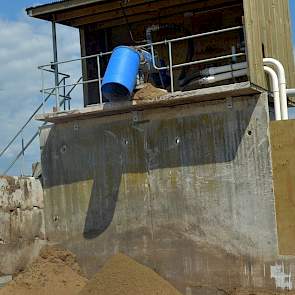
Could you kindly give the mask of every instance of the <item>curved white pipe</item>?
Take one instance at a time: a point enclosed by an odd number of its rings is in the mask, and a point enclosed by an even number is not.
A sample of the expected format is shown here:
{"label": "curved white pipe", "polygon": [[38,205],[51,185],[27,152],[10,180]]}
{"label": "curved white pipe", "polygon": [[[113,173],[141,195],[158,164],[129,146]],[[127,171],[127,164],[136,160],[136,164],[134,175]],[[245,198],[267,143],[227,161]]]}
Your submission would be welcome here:
{"label": "curved white pipe", "polygon": [[274,99],[275,118],[277,120],[281,120],[281,112],[280,101],[279,82],[278,77],[275,71],[271,68],[267,66],[264,66],[264,69],[266,73],[270,76],[271,80],[272,88]]}
{"label": "curved white pipe", "polygon": [[286,84],[286,80],[285,71],[283,65],[277,60],[273,58],[264,58],[263,61],[265,65],[273,65],[277,73],[279,81],[280,96],[281,112],[282,116],[282,120],[288,120],[288,106],[287,99]]}

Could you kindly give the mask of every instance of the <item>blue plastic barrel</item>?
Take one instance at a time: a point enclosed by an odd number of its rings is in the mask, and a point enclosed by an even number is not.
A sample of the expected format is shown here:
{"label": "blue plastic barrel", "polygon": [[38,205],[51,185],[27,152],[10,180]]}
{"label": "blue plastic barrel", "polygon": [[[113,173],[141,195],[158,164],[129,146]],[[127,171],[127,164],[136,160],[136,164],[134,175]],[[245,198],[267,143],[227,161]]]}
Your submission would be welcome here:
{"label": "blue plastic barrel", "polygon": [[107,67],[102,83],[102,94],[104,99],[108,101],[120,101],[129,99],[135,87],[140,64],[140,54],[134,49],[130,47],[126,46],[119,46],[114,49]]}

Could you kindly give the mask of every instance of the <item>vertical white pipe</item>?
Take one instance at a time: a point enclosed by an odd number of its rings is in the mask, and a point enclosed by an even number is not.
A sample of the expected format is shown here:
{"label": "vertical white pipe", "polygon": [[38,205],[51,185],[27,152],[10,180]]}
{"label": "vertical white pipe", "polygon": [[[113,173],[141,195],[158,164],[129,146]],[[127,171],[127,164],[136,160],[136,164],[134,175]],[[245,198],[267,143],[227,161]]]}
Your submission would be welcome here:
{"label": "vertical white pipe", "polygon": [[265,65],[272,65],[275,69],[277,73],[279,81],[280,96],[281,112],[282,116],[282,120],[288,120],[288,106],[287,99],[286,84],[286,80],[285,71],[283,65],[277,60],[273,58],[264,58],[263,61]]}
{"label": "vertical white pipe", "polygon": [[267,66],[264,66],[264,69],[271,79],[272,90],[274,98],[275,120],[281,120],[282,118],[281,114],[280,97],[279,86],[279,82],[278,77],[275,71],[271,68]]}

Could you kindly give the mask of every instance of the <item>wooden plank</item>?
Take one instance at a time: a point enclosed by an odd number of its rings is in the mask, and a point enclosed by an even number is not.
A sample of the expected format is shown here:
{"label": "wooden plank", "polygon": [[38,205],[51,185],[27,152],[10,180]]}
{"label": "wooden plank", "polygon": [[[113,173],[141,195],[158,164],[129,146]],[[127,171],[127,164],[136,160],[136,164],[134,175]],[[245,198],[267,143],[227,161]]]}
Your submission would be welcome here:
{"label": "wooden plank", "polygon": [[263,69],[263,65],[262,61],[263,57],[262,50],[262,43],[264,46],[266,56],[275,58],[281,61],[285,68],[287,77],[288,87],[290,88],[295,86],[295,71],[291,35],[289,8],[288,0],[244,0],[245,28],[246,26],[247,44],[249,65],[250,79],[251,82],[262,87],[267,88],[267,85]]}
{"label": "wooden plank", "polygon": [[274,189],[276,201],[276,207],[277,225],[279,245],[279,255],[295,255],[295,175],[295,148],[294,150],[295,142],[295,134],[293,130],[295,129],[295,120],[289,120],[287,121],[275,121],[270,124],[271,145],[272,151],[273,173]]}
{"label": "wooden plank", "polygon": [[41,5],[33,7],[30,7],[26,9],[29,16],[42,18],[42,16],[56,13],[59,11],[61,11],[76,8],[86,5],[89,5],[93,3],[102,2],[106,2],[106,0],[70,0],[72,1],[67,1]]}
{"label": "wooden plank", "polygon": [[[202,1],[174,0],[168,0],[164,1],[160,1],[149,3],[143,5],[131,7],[125,10],[129,23],[131,23],[143,21],[151,17],[152,14],[157,18],[161,10],[161,17],[173,14],[186,12],[192,10],[200,10],[204,9],[208,10],[216,6],[225,6],[230,3],[230,4],[240,2],[233,0],[220,0]],[[96,14],[91,15],[86,17],[79,18],[68,21],[68,24],[75,27],[79,27],[86,24],[97,23],[98,28],[105,28],[110,27],[119,26],[126,23],[123,12],[120,8],[119,10],[115,10],[108,13]]]}
{"label": "wooden plank", "polygon": [[106,103],[102,105],[95,105],[79,110],[74,110],[66,112],[42,114],[35,117],[36,121],[37,120],[55,123],[66,122],[76,120],[81,120],[93,117],[101,117],[132,112],[135,111],[139,111],[147,109],[154,109],[194,103],[206,102],[207,103],[229,97],[239,97],[262,93],[256,88],[248,82],[242,82],[244,83],[239,83],[213,87],[185,92],[177,92],[174,94],[167,94],[155,100],[137,101],[132,101],[113,103]]}
{"label": "wooden plank", "polygon": [[94,3],[100,2],[104,2],[107,0],[70,0],[72,1],[59,2],[51,4],[40,5],[35,7],[31,7],[27,8],[27,12],[29,16],[42,18],[41,16],[46,14],[55,13],[61,10],[65,10],[80,7],[84,5],[88,5]]}
{"label": "wooden plank", "polygon": [[262,61],[262,51],[261,47],[262,45],[260,33],[258,29],[260,25],[259,23],[259,19],[256,13],[257,4],[256,0],[244,0],[244,17],[246,33],[246,42],[248,57],[249,71],[250,81],[254,84],[264,87],[266,85],[262,81],[261,77]]}
{"label": "wooden plank", "polygon": [[[86,7],[73,10],[66,11],[59,13],[56,17],[56,21],[59,22],[65,21],[81,17],[85,17],[91,15],[109,12],[109,11],[121,9],[121,1],[118,1],[114,2],[100,3],[89,6]],[[124,6],[125,9],[132,7],[137,5],[147,3],[143,0],[131,0],[133,1],[128,1]],[[150,0],[149,3],[152,2],[157,1],[155,0]],[[186,1],[181,1],[184,2]]]}

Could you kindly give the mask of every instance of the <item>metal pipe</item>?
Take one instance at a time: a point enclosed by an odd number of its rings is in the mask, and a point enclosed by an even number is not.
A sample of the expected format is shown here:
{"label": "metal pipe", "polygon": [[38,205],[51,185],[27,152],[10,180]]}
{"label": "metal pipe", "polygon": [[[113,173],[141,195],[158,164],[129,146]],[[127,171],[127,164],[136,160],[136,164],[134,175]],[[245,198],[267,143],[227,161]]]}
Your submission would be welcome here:
{"label": "metal pipe", "polygon": [[[70,75],[60,72],[59,71],[58,75],[63,76],[67,78],[70,78]],[[43,68],[43,72],[44,71],[52,73],[55,73],[55,71],[53,70]],[[40,67],[37,68],[40,69]]]}
{"label": "metal pipe", "polygon": [[100,59],[100,55],[97,56],[98,72],[98,76],[99,90],[99,94],[100,104],[104,103],[103,102],[102,95],[102,88],[101,73]]}
{"label": "metal pipe", "polygon": [[295,88],[291,88],[293,89],[287,89],[287,95],[289,96],[293,96],[291,97],[295,96]]}
{"label": "metal pipe", "polygon": [[[26,122],[20,129],[16,134],[5,147],[0,153],[0,157],[4,156],[3,155],[8,149],[12,144],[19,136],[22,132],[27,126],[34,117],[42,107],[43,107],[44,103],[41,103],[29,118]],[[48,102],[47,101],[54,93],[54,88],[51,88],[51,91],[49,95],[45,98],[44,102]],[[46,89],[43,90],[46,91]]]}
{"label": "metal pipe", "polygon": [[172,47],[171,42],[168,43],[169,59],[169,64],[170,76],[171,86],[170,84],[171,90],[172,95],[174,92],[174,83],[173,68],[173,64]]}
{"label": "metal pipe", "polygon": [[44,72],[42,69],[41,71],[42,87],[42,100],[43,112],[44,115],[45,111],[45,92],[44,87],[45,87],[44,83],[45,85],[44,78]]}
{"label": "metal pipe", "polygon": [[280,101],[279,82],[278,77],[275,71],[271,68],[267,66],[263,66],[265,71],[269,76],[271,80],[272,89],[274,101],[275,117],[276,120],[280,120],[282,119]]}
{"label": "metal pipe", "polygon": [[[66,79],[64,79],[63,82],[63,87],[64,85],[63,90],[63,97],[65,98],[66,96],[66,86],[65,88],[66,83]],[[64,98],[63,107],[64,107],[64,111],[66,111],[66,98],[65,100]]]}
{"label": "metal pipe", "polygon": [[[210,62],[215,61],[232,58],[232,57],[237,56],[235,57],[245,56],[245,53],[239,53],[232,55],[233,54],[221,56],[212,58],[204,59],[196,61],[185,63],[173,65],[172,69],[173,68],[178,68],[187,66],[192,65],[200,64]],[[157,70],[166,70],[170,68],[168,67],[158,67],[155,63],[155,57],[154,53],[153,46],[151,46],[152,50],[152,61],[153,67]]]}
{"label": "metal pipe", "polygon": [[233,78],[240,77],[247,75],[248,71],[247,69],[244,69],[240,70],[229,72],[224,73],[211,76],[202,78],[196,81],[197,84],[203,85],[210,84],[226,80]]}
{"label": "metal pipe", "polygon": [[220,60],[227,59],[234,57],[246,56],[245,55],[245,53],[239,53],[232,55],[233,54],[227,55],[211,58],[205,59],[197,61],[175,65],[174,64],[173,68],[177,68],[185,66],[200,64],[209,62],[216,61]]}
{"label": "metal pipe", "polygon": [[[58,61],[57,44],[56,29],[56,25],[55,21],[52,21],[52,38],[53,50],[53,54],[54,64],[53,62],[55,77],[55,87],[57,87],[59,83],[58,65]],[[60,89],[56,88],[56,108],[58,112],[60,107],[59,104],[59,90]]]}
{"label": "metal pipe", "polygon": [[281,112],[282,116],[282,120],[288,120],[288,108],[287,97],[286,84],[286,80],[285,71],[283,65],[277,60],[273,58],[265,58],[264,57],[263,62],[265,65],[270,65],[274,67],[277,73],[279,81],[280,96]]}
{"label": "metal pipe", "polygon": [[[78,82],[70,84],[66,84],[65,86],[60,86],[56,87],[56,88],[60,89],[58,88],[69,87],[79,85],[87,84],[97,82],[100,80],[98,79],[91,79],[93,80],[81,81],[83,82]],[[55,89],[55,87],[51,87],[52,88],[47,88],[43,90],[45,91],[50,91]],[[78,80],[80,81],[80,79]]]}
{"label": "metal pipe", "polygon": [[[39,131],[37,131],[28,142],[22,149],[21,151],[10,164],[8,168],[4,171],[3,175],[6,175],[8,172],[14,165],[22,155],[29,147],[39,134]],[[1,153],[0,156],[1,157],[10,146],[21,133],[22,135],[22,132],[27,125],[32,119],[34,115],[39,111],[42,106],[41,104],[30,118],[19,131],[10,142],[4,149]],[[65,97],[69,97],[73,90],[75,89],[76,85],[76,83],[68,92]],[[43,126],[47,125],[47,122],[45,122],[41,125]],[[52,94],[47,97],[45,101],[53,94],[53,90],[52,93]],[[81,76],[78,80],[78,81],[82,80],[82,78]],[[64,104],[63,103],[63,101],[61,101],[60,105]]]}
{"label": "metal pipe", "polygon": [[[243,26],[235,26],[237,27],[232,27],[224,29],[214,31],[193,35],[177,38],[164,41],[155,42],[150,44],[147,44],[139,46],[135,46],[136,49],[147,48],[158,45],[167,44],[167,42],[172,42],[183,41],[189,39],[207,36],[222,33],[231,31],[236,30],[243,29]],[[82,57],[74,59],[48,64],[43,65],[39,66],[39,69],[53,65],[58,64],[63,64],[76,61],[97,57],[98,55],[103,56],[112,54],[112,51],[109,52],[101,53]],[[233,55],[234,58],[237,55]]]}
{"label": "metal pipe", "polygon": [[226,72],[238,70],[247,68],[247,62],[242,62],[240,63],[232,64],[216,67],[211,67],[200,71],[200,74],[206,76],[213,75]]}

